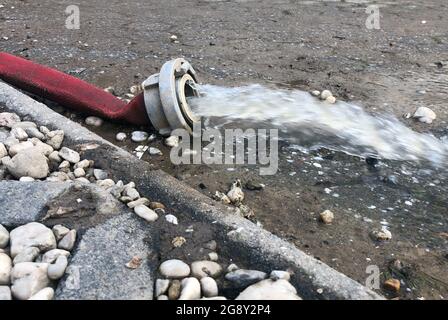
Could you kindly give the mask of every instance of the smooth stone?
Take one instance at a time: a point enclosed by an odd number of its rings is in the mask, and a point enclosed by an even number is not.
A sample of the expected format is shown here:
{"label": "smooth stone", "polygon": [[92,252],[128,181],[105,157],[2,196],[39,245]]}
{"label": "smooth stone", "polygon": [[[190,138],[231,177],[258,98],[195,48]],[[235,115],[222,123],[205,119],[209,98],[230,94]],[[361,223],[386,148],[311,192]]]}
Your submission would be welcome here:
{"label": "smooth stone", "polygon": [[436,118],[436,115],[434,111],[427,107],[419,107],[414,114],[413,117],[416,118],[421,122],[429,124],[433,122]]}
{"label": "smooth stone", "polygon": [[61,158],[66,160],[74,164],[80,161],[80,157],[79,153],[73,150],[66,147],[62,147],[60,151],[59,150],[59,155]]}
{"label": "smooth stone", "polygon": [[216,261],[214,262],[218,261],[218,254],[215,252],[210,252],[208,255],[208,256],[211,261]]}
{"label": "smooth stone", "polygon": [[65,250],[70,251],[73,249],[76,239],[76,230],[72,229],[74,230],[71,230],[60,240],[58,244],[58,248],[61,249]]}
{"label": "smooth stone", "polygon": [[40,250],[36,247],[30,247],[26,248],[21,252],[14,258],[13,263],[15,265],[19,263],[26,262],[34,262],[35,260],[38,256],[40,252]]}
{"label": "smooth stone", "polygon": [[63,276],[68,265],[68,260],[66,256],[64,255],[59,255],[54,264],[50,264],[48,267],[48,276],[51,280],[55,280],[59,279]]}
{"label": "smooth stone", "polygon": [[20,121],[22,122],[18,122],[12,125],[11,129],[18,128],[24,129],[29,128],[37,128],[37,126],[34,122],[28,121]]}
{"label": "smooth stone", "polygon": [[98,180],[104,180],[108,178],[108,173],[106,171],[99,169],[94,169],[93,172],[94,177]]}
{"label": "smooth stone", "polygon": [[297,294],[296,289],[287,281],[282,279],[275,281],[268,279],[259,282],[248,287],[237,296],[236,300],[302,300]]}
{"label": "smooth stone", "polygon": [[152,155],[163,155],[163,154],[160,149],[154,147],[150,147],[148,151],[149,154]]}
{"label": "smooth stone", "polygon": [[50,287],[46,287],[35,294],[28,299],[29,300],[53,300],[54,296],[54,289]]}
{"label": "smooth stone", "polygon": [[178,225],[178,221],[177,217],[171,214],[169,214],[165,216],[165,220],[169,223],[176,225]]}
{"label": "smooth stone", "polygon": [[132,209],[139,205],[145,205],[145,206],[149,205],[150,201],[146,198],[143,197],[138,199],[127,203],[127,206]]}
{"label": "smooth stone", "polygon": [[157,279],[155,285],[155,297],[160,297],[158,296],[163,295],[168,291],[170,284],[170,280],[166,279]]}
{"label": "smooth stone", "polygon": [[74,165],[74,169],[81,168],[85,170],[90,167],[91,163],[89,160],[85,159],[80,161]]}
{"label": "smooth stone", "polygon": [[59,155],[59,152],[57,151],[53,151],[48,157],[50,161],[56,163],[60,163],[62,160]]}
{"label": "smooth stone", "polygon": [[64,137],[64,131],[60,130],[56,130],[54,131],[50,131],[50,132],[46,134],[46,139],[47,137],[46,143],[53,147],[55,150],[59,150],[61,148]]}
{"label": "smooth stone", "polygon": [[157,220],[158,219],[158,215],[151,209],[144,205],[139,205],[135,207],[134,208],[134,212],[140,217],[144,219],[149,222],[152,222]]}
{"label": "smooth stone", "polygon": [[107,190],[107,189],[111,188],[115,186],[115,182],[111,179],[107,179],[103,180],[97,180],[95,184],[102,188]]}
{"label": "smooth stone", "polygon": [[201,286],[199,280],[194,277],[190,277],[182,280],[181,284],[182,290],[181,288],[181,293],[178,299],[179,300],[191,300],[200,299],[201,297]]}
{"label": "smooth stone", "polygon": [[61,240],[63,237],[69,233],[70,229],[62,225],[58,224],[58,225],[53,226],[52,230],[54,234],[57,241]]}
{"label": "smooth stone", "polygon": [[12,300],[12,298],[11,291],[9,286],[0,286],[0,301],[3,301]]}
{"label": "smooth stone", "polygon": [[70,252],[66,250],[58,249],[52,249],[54,250],[47,251],[42,257],[42,262],[44,263],[48,263],[50,264],[55,262],[59,256],[64,255],[62,256],[68,257],[70,254]]}
{"label": "smooth stone", "polygon": [[262,280],[267,278],[267,274],[261,271],[255,270],[238,269],[238,270],[233,271],[225,275],[225,279],[233,283],[239,287],[245,287]]}
{"label": "smooth stone", "polygon": [[49,170],[47,159],[40,151],[33,147],[22,151],[17,154],[8,162],[6,166],[8,170],[14,177],[19,178],[24,176],[28,176],[37,179],[39,179],[47,177]]}
{"label": "smooth stone", "polygon": [[24,182],[31,182],[35,181],[35,179],[31,177],[21,177],[19,180],[19,181]]}
{"label": "smooth stone", "polygon": [[75,169],[73,173],[75,174],[73,175],[77,178],[84,177],[86,174],[85,170],[82,168],[79,168]]}
{"label": "smooth stone", "polygon": [[325,224],[331,224],[333,221],[334,220],[334,216],[333,212],[329,210],[326,210],[321,213],[320,214],[320,220]]}
{"label": "smooth stone", "polygon": [[48,264],[44,263],[23,262],[16,265],[14,267],[11,274],[11,279],[12,285],[11,289],[13,297],[19,300],[26,300],[28,299],[41,290],[49,285],[50,281],[47,275]]}
{"label": "smooth stone", "polygon": [[332,92],[328,90],[323,90],[320,95],[320,99],[325,100],[329,97],[333,96]]}
{"label": "smooth stone", "polygon": [[25,249],[31,247],[37,247],[41,252],[45,252],[52,249],[56,249],[56,240],[52,231],[48,228],[42,224],[36,222],[32,222],[14,229],[10,232],[11,254],[13,258]]}
{"label": "smooth stone", "polygon": [[58,169],[62,171],[67,172],[70,170],[70,166],[71,166],[70,162],[66,160],[65,160],[63,161],[62,161],[58,167]]}
{"label": "smooth stone", "polygon": [[284,280],[289,281],[291,276],[289,272],[280,270],[273,270],[270,275],[270,279],[274,280],[274,281],[283,279]]}
{"label": "smooth stone", "polygon": [[0,249],[6,248],[7,244],[8,245],[10,237],[8,230],[2,225],[0,223]]}
{"label": "smooth stone", "polygon": [[126,133],[122,132],[120,132],[116,134],[116,140],[120,142],[124,141],[124,139],[125,141],[127,137]]}
{"label": "smooth stone", "polygon": [[200,282],[203,296],[208,297],[214,297],[218,295],[218,287],[216,282],[213,278],[209,277],[205,277],[200,279]]}
{"label": "smooth stone", "polygon": [[148,133],[143,131],[133,131],[131,135],[131,140],[134,142],[142,142],[148,139]]}
{"label": "smooth stone", "polygon": [[10,279],[12,267],[12,261],[11,259],[8,255],[4,253],[0,253],[0,285],[9,285],[10,283]]}
{"label": "smooth stone", "polygon": [[159,270],[162,275],[167,278],[182,278],[187,277],[190,273],[190,268],[187,264],[180,260],[174,259],[169,260],[165,261],[160,265]]}
{"label": "smooth stone", "polygon": [[44,140],[45,139],[45,135],[38,129],[35,127],[26,127],[28,128],[24,128],[24,129],[28,136],[32,138],[36,138],[40,140]]}
{"label": "smooth stone", "polygon": [[197,261],[192,263],[191,266],[192,275],[195,277],[200,279],[204,277],[210,277],[215,278],[221,274],[222,270],[222,268],[218,263],[211,261],[203,260],[205,261]]}
{"label": "smooth stone", "polygon": [[181,282],[178,280],[173,280],[169,288],[168,293],[169,300],[176,300],[179,298],[181,291]]}
{"label": "smooth stone", "polygon": [[93,116],[90,116],[85,119],[85,124],[90,126],[99,127],[103,124],[103,120],[101,118]]}
{"label": "smooth stone", "polygon": [[240,269],[236,264],[231,264],[227,267],[226,271],[227,269],[227,272],[232,272],[237,270]]}

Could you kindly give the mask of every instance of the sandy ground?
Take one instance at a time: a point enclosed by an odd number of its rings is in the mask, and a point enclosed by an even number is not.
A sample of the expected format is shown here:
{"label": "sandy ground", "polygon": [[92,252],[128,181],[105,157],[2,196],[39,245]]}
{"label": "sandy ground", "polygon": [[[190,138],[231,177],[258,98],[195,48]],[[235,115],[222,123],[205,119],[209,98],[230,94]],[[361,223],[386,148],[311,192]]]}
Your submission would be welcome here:
{"label": "sandy ground", "polygon": [[[231,86],[247,83],[270,84],[308,90],[330,89],[339,99],[359,103],[372,113],[391,113],[399,117],[421,106],[428,106],[437,113],[437,120],[431,125],[418,124],[411,119],[401,120],[416,130],[442,136],[447,134],[448,62],[448,5],[443,0],[421,1],[376,1],[380,6],[381,30],[370,30],[365,27],[367,1],[165,1],[80,1],[81,23],[80,31],[65,29],[65,7],[72,3],[43,0],[39,2],[8,0],[0,10],[0,34],[0,49],[51,66],[102,87],[114,86],[120,95],[158,70],[163,63],[171,58],[182,56],[188,59],[199,73],[201,82]],[[220,166],[173,166],[169,161],[168,152],[159,139],[152,145],[159,146],[164,153],[163,157],[144,157],[157,168],[162,168],[207,195],[226,190],[235,178],[263,183],[267,186],[261,191],[246,190],[246,202],[255,212],[254,218],[275,234],[291,241],[298,247],[358,281],[365,284],[367,265],[379,265],[383,280],[392,276],[402,280],[402,288],[397,297],[446,299],[448,295],[448,250],[446,204],[448,187],[444,171],[406,163],[380,162],[376,168],[367,166],[363,159],[322,150],[306,155],[281,143],[280,170],[275,177],[259,177],[257,168],[242,167],[232,171]],[[393,237],[388,243],[377,243],[368,235],[373,229],[381,227],[382,223],[390,226]],[[98,132],[113,142],[115,133],[121,130],[129,132],[135,128],[106,123]],[[317,221],[318,213],[330,208],[337,217],[332,225],[324,226]],[[82,115],[65,112],[74,119],[82,121]],[[137,145],[128,142],[120,145],[131,150]],[[172,34],[178,35],[179,43],[169,41]],[[397,268],[396,259],[401,261],[405,267]],[[313,165],[316,161],[323,166],[319,170]],[[396,295],[382,292],[392,298]]]}

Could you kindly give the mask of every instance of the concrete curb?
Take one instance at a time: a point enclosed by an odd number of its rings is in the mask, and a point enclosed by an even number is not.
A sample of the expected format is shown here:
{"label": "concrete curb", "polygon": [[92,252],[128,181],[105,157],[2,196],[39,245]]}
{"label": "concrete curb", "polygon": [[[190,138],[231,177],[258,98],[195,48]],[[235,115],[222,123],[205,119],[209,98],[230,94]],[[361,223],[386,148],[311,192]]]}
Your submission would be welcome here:
{"label": "concrete curb", "polygon": [[367,300],[384,298],[371,290],[301,251],[294,246],[249,221],[234,214],[232,210],[218,203],[187,186],[173,177],[160,170],[151,170],[149,164],[138,159],[122,149],[112,144],[78,124],[73,122],[50,109],[45,105],[34,100],[5,83],[0,82],[0,104],[5,105],[7,109],[18,114],[25,120],[30,120],[53,129],[64,129],[67,143],[76,149],[80,149],[81,145],[88,143],[98,145],[98,148],[86,151],[86,156],[93,159],[112,173],[116,179],[130,180],[126,177],[132,176],[139,189],[160,199],[171,206],[177,208],[191,219],[210,223],[211,228],[215,231],[216,237],[226,244],[225,251],[245,257],[250,264],[263,266],[267,269],[291,268],[295,274],[290,281],[297,289],[300,296],[305,299],[358,299]]}

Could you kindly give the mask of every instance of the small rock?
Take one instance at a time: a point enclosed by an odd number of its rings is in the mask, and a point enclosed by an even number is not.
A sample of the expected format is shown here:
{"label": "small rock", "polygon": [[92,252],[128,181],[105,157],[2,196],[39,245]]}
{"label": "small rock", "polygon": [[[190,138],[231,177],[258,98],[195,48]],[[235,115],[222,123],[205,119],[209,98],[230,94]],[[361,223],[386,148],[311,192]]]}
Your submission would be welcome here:
{"label": "small rock", "polygon": [[165,209],[165,207],[162,203],[158,202],[151,202],[149,205],[149,206],[152,210],[161,209]]}
{"label": "small rock", "polygon": [[9,286],[0,286],[0,301],[3,301],[12,300],[12,298],[11,291]]}
{"label": "small rock", "polygon": [[429,124],[433,122],[436,118],[436,115],[434,111],[427,107],[419,107],[414,114],[413,117],[418,119],[421,122]]}
{"label": "small rock", "polygon": [[116,140],[120,142],[124,141],[124,139],[125,141],[127,137],[126,133],[122,132],[120,132],[116,134]]}
{"label": "small rock", "polygon": [[101,118],[93,116],[90,116],[85,119],[85,124],[90,126],[99,127],[103,124],[103,120]]}
{"label": "small rock", "polygon": [[265,186],[263,184],[254,182],[255,181],[250,180],[245,184],[245,188],[252,191],[258,191],[264,189]]}
{"label": "small rock", "polygon": [[46,287],[35,294],[28,299],[29,300],[52,300],[54,297],[54,289],[50,287]]}
{"label": "small rock", "polygon": [[70,253],[70,252],[65,250],[59,249],[54,249],[45,253],[42,257],[42,263],[46,263],[50,264],[55,262],[59,256],[64,255],[65,257],[69,257]]}
{"label": "small rock", "polygon": [[53,151],[48,157],[50,161],[56,163],[60,163],[62,160],[59,155],[59,152],[57,151]]}
{"label": "small rock", "polygon": [[228,269],[226,269],[228,273],[238,270],[240,268],[235,264],[231,264],[226,268]]}
{"label": "small rock", "polygon": [[190,273],[190,268],[187,264],[180,260],[174,259],[169,260],[165,261],[160,265],[159,270],[162,275],[167,278],[182,278],[187,277]]}
{"label": "small rock", "polygon": [[61,249],[65,250],[70,251],[73,249],[76,239],[76,230],[72,229],[61,239],[58,244],[58,248]]}
{"label": "small rock", "polygon": [[149,152],[150,155],[163,155],[163,154],[160,149],[154,147],[150,147],[148,152]]}
{"label": "small rock", "polygon": [[26,262],[34,262],[40,253],[40,251],[38,248],[34,247],[29,247],[27,248],[26,248],[21,252],[14,258],[13,263],[14,265],[19,263]]}
{"label": "small rock", "polygon": [[259,282],[250,286],[240,293],[236,299],[237,300],[300,300],[302,299],[297,295],[296,289],[287,281],[282,279],[275,281],[268,279]]}
{"label": "small rock", "polygon": [[32,222],[25,225],[16,228],[10,232],[11,253],[11,257],[15,257],[25,249],[31,247],[37,247],[41,252],[45,252],[52,249],[56,248],[56,240],[52,231],[48,228],[42,224],[36,222]]}
{"label": "small rock", "polygon": [[326,98],[325,101],[326,102],[332,104],[334,104],[336,102],[336,98],[334,96],[330,96]]}
{"label": "small rock", "polygon": [[48,267],[47,274],[48,272],[48,277],[52,280],[57,280],[61,278],[63,276],[68,265],[68,260],[66,256],[64,255],[59,255],[54,264],[50,264]]}
{"label": "small rock", "polygon": [[70,171],[70,166],[71,166],[69,161],[65,160],[63,161],[62,161],[58,167],[59,170],[66,173]]}
{"label": "small rock", "polygon": [[227,194],[228,197],[233,204],[240,204],[244,199],[244,194],[241,187],[241,181],[238,179],[233,183],[231,188]]}
{"label": "small rock", "polygon": [[288,281],[290,280],[290,273],[286,271],[278,270],[273,270],[270,275],[270,279],[274,280],[275,281],[282,279]]}
{"label": "small rock", "polygon": [[387,290],[391,291],[395,293],[397,293],[400,291],[400,287],[401,285],[399,280],[398,279],[390,278],[384,282],[384,288]]}
{"label": "small rock", "polygon": [[91,161],[86,159],[80,161],[74,165],[74,169],[76,169],[80,168],[85,170],[89,168],[91,165]]}
{"label": "small rock", "polygon": [[179,143],[179,137],[177,136],[171,136],[167,138],[166,138],[164,142],[165,142],[165,145],[172,148],[174,147],[178,147]]}
{"label": "small rock", "polygon": [[64,137],[64,131],[60,130],[56,130],[54,131],[50,131],[50,132],[46,134],[46,139],[47,137],[46,143],[53,147],[55,150],[59,150],[61,147]]}
{"label": "small rock", "polygon": [[47,275],[48,264],[44,263],[23,262],[15,265],[12,271],[11,276],[11,280],[12,284],[11,291],[14,298],[21,300],[26,300],[28,299],[41,290],[49,285],[49,279]]}
{"label": "small rock", "polygon": [[157,297],[157,300],[169,300],[169,297],[166,295],[161,295]]}
{"label": "small rock", "polygon": [[241,216],[245,218],[251,218],[256,215],[255,214],[253,210],[248,206],[240,203],[238,206],[239,211]]}
{"label": "small rock", "polygon": [[76,168],[73,173],[74,173],[74,174],[76,178],[84,177],[86,174],[85,170],[82,168]]}
{"label": "small rock", "polygon": [[70,229],[64,226],[59,224],[60,225],[57,225],[53,226],[52,230],[54,234],[57,241],[61,240],[63,237],[69,233]]}
{"label": "small rock", "polygon": [[155,297],[160,297],[158,296],[163,295],[167,292],[170,285],[170,280],[166,279],[157,279],[155,285]]}
{"label": "small rock", "polygon": [[112,94],[115,95],[115,91],[114,87],[110,86],[108,88],[107,86],[104,90],[104,91]]}
{"label": "small rock", "polygon": [[203,247],[210,250],[215,251],[217,248],[217,242],[214,240],[212,240],[210,241],[206,243],[205,243]]}
{"label": "small rock", "polygon": [[332,211],[328,210],[323,211],[325,212],[320,213],[320,219],[323,223],[327,224],[331,224],[332,223],[334,219],[334,215]]}
{"label": "small rock", "polygon": [[229,198],[226,194],[222,193],[223,192],[216,191],[214,197],[215,200],[220,201],[225,204],[230,204],[231,202]]}
{"label": "small rock", "polygon": [[173,247],[178,248],[176,247],[181,247],[182,245],[186,243],[186,239],[184,237],[178,236],[174,238],[171,243],[172,243]]}
{"label": "small rock", "polygon": [[329,97],[333,96],[332,92],[328,90],[323,90],[320,95],[320,99],[322,100],[326,100]]}
{"label": "small rock", "polygon": [[170,38],[171,42],[174,42],[178,40],[178,37],[175,35],[171,35]]}
{"label": "small rock", "polygon": [[66,147],[62,147],[60,151],[59,150],[59,155],[61,158],[66,160],[74,164],[79,162],[80,161],[80,157],[79,153],[73,150]]}
{"label": "small rock", "polygon": [[208,255],[208,256],[211,261],[216,261],[214,262],[218,261],[218,254],[215,252],[210,252]]}
{"label": "small rock", "polygon": [[150,201],[146,198],[143,197],[138,199],[134,201],[132,201],[127,203],[127,206],[132,209],[139,205],[145,205],[145,206],[149,205]]}
{"label": "small rock", "polygon": [[225,279],[235,284],[236,286],[241,287],[246,287],[252,284],[260,281],[267,278],[267,274],[263,272],[255,270],[251,270],[239,269],[234,271],[230,272],[225,275]]}
{"label": "small rock", "polygon": [[129,90],[131,94],[135,94],[133,95],[137,94],[142,91],[142,89],[141,85],[135,85],[131,86]]}
{"label": "small rock", "polygon": [[200,279],[200,282],[203,296],[208,297],[214,297],[218,295],[218,287],[216,282],[213,278],[209,277],[204,277]]}
{"label": "small rock", "polygon": [[378,231],[379,230],[374,230],[372,233],[373,238],[379,241],[386,241],[391,239],[392,238],[392,234],[391,233],[387,228],[388,227],[384,226]]}
{"label": "small rock", "polygon": [[130,269],[135,269],[139,268],[142,263],[142,258],[138,256],[134,256],[129,262],[125,264],[126,267]]}
{"label": "small rock", "polygon": [[193,300],[200,299],[201,297],[201,285],[197,278],[192,277],[188,277],[190,278],[183,279],[181,283],[182,287],[181,293],[178,299],[179,300]]}
{"label": "small rock", "polygon": [[35,179],[31,177],[21,177],[19,180],[19,181],[24,182],[31,182],[35,181]]}
{"label": "small rock", "polygon": [[4,226],[0,224],[0,249],[6,248],[9,242],[10,236],[8,231]]}
{"label": "small rock", "polygon": [[25,131],[29,137],[33,138],[37,138],[39,140],[43,140],[45,139],[45,135],[35,127],[28,127],[23,129],[25,130]]}
{"label": "small rock", "polygon": [[131,133],[131,140],[134,142],[142,142],[148,139],[148,133],[143,131],[135,131]]}
{"label": "small rock", "polygon": [[152,222],[157,220],[158,219],[158,215],[151,209],[144,205],[139,205],[135,207],[134,208],[134,212],[140,217],[149,222]]}
{"label": "small rock", "polygon": [[98,180],[102,180],[107,179],[108,175],[109,174],[105,171],[100,169],[94,169],[93,171],[94,177]]}
{"label": "small rock", "polygon": [[140,198],[140,194],[138,192],[135,188],[127,187],[127,188],[125,187],[123,192],[123,196],[126,196],[130,198],[131,200],[132,201],[137,199]]}
{"label": "small rock", "polygon": [[11,259],[8,255],[4,253],[0,253],[0,285],[9,285],[10,283],[10,279],[12,267],[12,261]]}
{"label": "small rock", "polygon": [[200,279],[204,277],[210,277],[214,278],[218,277],[221,273],[222,272],[222,268],[218,263],[211,261],[204,260],[202,261],[197,261],[192,263],[191,266],[192,275],[195,277]]}
{"label": "small rock", "polygon": [[20,122],[20,118],[17,114],[13,113],[4,112],[0,113],[0,127],[6,127],[11,128],[15,123]]}
{"label": "small rock", "polygon": [[168,296],[169,300],[176,300],[179,298],[181,291],[181,282],[178,280],[173,280],[168,290]]}
{"label": "small rock", "polygon": [[40,125],[39,130],[42,134],[46,135],[51,132],[50,131],[46,126],[45,126],[41,126]]}
{"label": "small rock", "polygon": [[311,95],[317,97],[321,96],[320,95],[320,91],[316,90],[314,90],[310,92]]}
{"label": "small rock", "polygon": [[175,225],[178,225],[178,222],[177,217],[171,214],[169,214],[165,216],[166,221]]}
{"label": "small rock", "polygon": [[107,190],[113,187],[114,187],[115,183],[112,179],[107,179],[103,180],[97,180],[95,184],[102,188]]}

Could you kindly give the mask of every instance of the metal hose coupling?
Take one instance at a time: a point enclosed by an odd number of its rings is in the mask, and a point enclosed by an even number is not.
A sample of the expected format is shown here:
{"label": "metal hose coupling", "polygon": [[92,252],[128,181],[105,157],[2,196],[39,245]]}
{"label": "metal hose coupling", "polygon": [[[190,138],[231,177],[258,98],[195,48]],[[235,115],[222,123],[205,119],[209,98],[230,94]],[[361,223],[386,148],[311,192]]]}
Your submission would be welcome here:
{"label": "metal hose coupling", "polygon": [[179,58],[168,61],[164,64],[158,74],[153,74],[142,83],[145,107],[149,118],[155,129],[161,134],[166,136],[170,134],[172,130],[181,128],[187,130],[191,135],[193,132],[193,124],[199,121],[199,118],[193,114],[187,102],[187,97],[198,96],[196,73],[192,66],[184,58]]}

